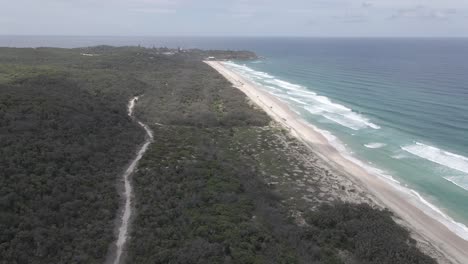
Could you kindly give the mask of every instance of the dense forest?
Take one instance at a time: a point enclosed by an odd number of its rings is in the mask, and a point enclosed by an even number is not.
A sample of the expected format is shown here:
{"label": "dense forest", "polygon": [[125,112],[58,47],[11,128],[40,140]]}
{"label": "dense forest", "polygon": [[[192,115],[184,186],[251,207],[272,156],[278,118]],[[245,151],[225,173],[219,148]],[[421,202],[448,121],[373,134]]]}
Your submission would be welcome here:
{"label": "dense forest", "polygon": [[[280,151],[272,153],[269,143],[279,136],[286,136],[287,132],[272,128],[270,124],[271,120],[261,111],[250,105],[243,94],[205,64],[192,61],[180,61],[177,71],[152,73],[141,78],[149,83],[160,83],[156,89],[149,90],[137,106],[137,115],[150,125],[155,133],[155,142],[140,163],[140,169],[134,177],[137,213],[129,249],[129,263],[398,263],[436,263],[420,252],[406,230],[394,223],[390,212],[377,210],[365,204],[359,205],[338,202],[318,204],[316,211],[304,210],[304,224],[298,225],[290,214],[292,205],[281,190],[274,188],[265,181],[263,168],[267,167],[272,174],[282,175],[284,169],[292,166],[291,161],[283,157],[288,153]],[[317,205],[308,204],[309,209]],[[301,143],[293,140],[292,145]]]}
{"label": "dense forest", "polygon": [[[127,118],[125,106],[128,97],[134,92],[123,83],[119,84],[117,74],[101,75],[89,68],[85,74],[59,66],[37,65],[28,62],[11,64],[6,63],[9,50],[1,50],[0,55],[0,152],[0,263],[101,263],[113,238],[114,221],[119,204],[119,197],[116,189],[118,176],[144,137],[144,132]],[[52,56],[38,53],[37,61],[47,60]],[[88,78],[87,74],[99,75],[101,80]],[[27,56],[18,49],[18,55]],[[107,96],[98,96],[99,92]],[[131,85],[138,86],[138,82]]]}
{"label": "dense forest", "polygon": [[[118,191],[120,175],[144,139],[144,131],[126,115],[126,105],[129,97],[142,95],[136,107],[136,116],[154,130],[154,142],[141,161],[137,172],[133,177],[136,213],[132,226],[126,263],[436,263],[417,249],[407,230],[394,223],[390,212],[378,210],[366,204],[353,204],[321,198],[304,204],[298,209],[289,197],[289,193],[297,193],[294,183],[279,189],[266,181],[267,176],[280,176],[290,173],[292,158],[282,149],[270,144],[275,139],[287,138],[286,132],[273,126],[268,116],[250,104],[243,95],[201,60],[209,55],[219,58],[254,58],[254,54],[247,52],[155,49],[99,46],[79,49],[58,49],[52,48],[22,49],[0,48],[0,263],[103,263],[114,236],[115,221],[120,203]],[[302,223],[292,213],[293,209],[302,210]],[[310,187],[318,187],[318,182],[310,182]],[[300,145],[292,139],[290,145]]]}
{"label": "dense forest", "polygon": [[[146,49],[135,47],[116,48],[104,46],[79,49],[38,48],[31,49],[0,48],[0,241],[0,263],[103,263],[108,249],[114,238],[113,232],[119,203],[118,186],[119,176],[144,139],[144,132],[126,116],[126,105],[129,98],[158,87],[156,83],[149,85],[142,80],[143,75],[150,73],[177,70],[179,60],[199,60],[211,54],[228,58],[239,56],[245,58],[255,56],[249,52],[193,51],[189,53],[166,49]],[[177,52],[177,56],[169,57],[164,52]]]}

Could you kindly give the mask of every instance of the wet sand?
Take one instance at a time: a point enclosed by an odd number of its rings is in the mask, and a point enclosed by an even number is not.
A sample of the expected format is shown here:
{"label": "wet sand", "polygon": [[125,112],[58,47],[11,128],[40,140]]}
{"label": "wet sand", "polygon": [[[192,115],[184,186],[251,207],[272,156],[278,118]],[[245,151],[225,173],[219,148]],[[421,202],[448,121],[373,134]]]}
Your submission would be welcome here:
{"label": "wet sand", "polygon": [[399,186],[371,173],[343,155],[330,144],[325,137],[304,121],[284,103],[245,78],[223,66],[222,62],[212,61],[205,62],[221,74],[237,88],[247,95],[250,99],[276,121],[281,124],[315,153],[332,167],[347,175],[367,190],[374,198],[378,204],[382,204],[391,210],[404,221],[406,226],[410,227],[415,233],[427,241],[450,260],[455,263],[464,264],[468,263],[468,242],[457,235],[436,219],[430,216],[417,205],[414,195]]}

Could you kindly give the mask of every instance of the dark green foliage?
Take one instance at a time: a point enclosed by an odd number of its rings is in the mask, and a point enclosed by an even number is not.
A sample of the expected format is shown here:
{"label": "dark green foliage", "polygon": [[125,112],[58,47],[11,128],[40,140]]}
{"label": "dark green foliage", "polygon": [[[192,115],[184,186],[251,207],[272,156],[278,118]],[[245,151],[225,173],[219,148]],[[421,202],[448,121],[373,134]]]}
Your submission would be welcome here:
{"label": "dark green foliage", "polygon": [[[131,96],[143,94],[136,107],[136,115],[154,130],[155,141],[141,161],[138,171],[134,176],[136,211],[128,253],[127,263],[329,263],[436,263],[416,249],[407,232],[395,223],[388,212],[376,210],[364,205],[339,204],[324,206],[306,216],[307,225],[299,226],[291,219],[287,201],[275,193],[261,180],[260,171],[261,164],[245,146],[238,139],[271,122],[266,114],[251,107],[242,93],[234,88],[221,76],[199,60],[208,56],[244,58],[253,57],[250,52],[190,51],[167,56],[162,53],[172,50],[100,46],[82,49],[0,49],[0,263],[102,263],[113,238],[114,221],[119,203],[116,185],[118,178],[144,137],[144,132],[126,116],[126,103]],[[269,138],[274,138],[277,132],[264,128]],[[84,56],[80,53],[93,54],[97,56]]]}
{"label": "dark green foliage", "polygon": [[[150,82],[144,77],[155,74],[159,77],[174,73],[183,61],[195,59],[195,54],[169,57],[158,54],[161,50],[150,50],[134,47],[115,48],[106,46],[84,49],[63,49],[49,48],[27,49],[0,48],[0,231],[0,263],[102,263],[113,238],[114,219],[117,214],[119,200],[116,187],[118,178],[144,137],[144,132],[127,117],[126,104],[130,97],[153,89],[164,95],[160,82]],[[85,56],[81,53],[91,53],[99,56]],[[203,52],[199,52],[198,57],[203,56]],[[180,84],[191,80],[181,80]]]}
{"label": "dark green foliage", "polygon": [[[361,205],[339,204],[332,208],[344,214],[337,222],[347,222],[348,212],[358,211],[353,215],[361,215],[349,221],[349,226],[360,228],[364,226],[376,228],[382,226],[391,238],[391,244],[374,243],[381,234],[376,232],[350,233],[340,233],[333,221],[335,214],[324,206],[308,218],[317,220],[317,225],[299,227],[288,217],[289,213],[282,197],[278,197],[259,177],[259,163],[250,155],[246,145],[244,153],[232,147],[239,144],[239,136],[258,126],[266,126],[270,120],[265,114],[249,106],[244,95],[235,89],[214,71],[200,62],[189,60],[179,60],[175,71],[170,72],[162,70],[141,75],[144,82],[158,84],[152,89],[147,91],[137,106],[137,115],[151,125],[155,133],[155,141],[144,157],[134,178],[137,209],[137,214],[130,244],[129,263],[345,263],[378,263],[379,258],[397,263],[435,263],[431,259],[421,254],[410,241],[408,233],[396,224],[387,213],[366,207],[363,213]],[[319,226],[320,218],[332,223]],[[393,248],[385,252],[385,247]],[[276,133],[271,130],[264,133]]]}
{"label": "dark green foliage", "polygon": [[389,211],[382,211],[376,210],[365,204],[355,205],[339,203],[332,205],[323,205],[318,211],[309,213],[305,220],[312,226],[307,231],[317,239],[320,245],[324,245],[349,251],[362,263],[388,264],[399,263],[435,263],[435,261],[421,253],[415,246],[415,241],[411,239],[407,230],[395,224]]}
{"label": "dark green foliage", "polygon": [[180,60],[176,68],[170,71],[162,70],[141,77],[148,83],[156,84],[154,88],[148,91],[137,107],[145,110],[139,112],[141,118],[151,124],[155,122],[170,125],[207,127],[256,126],[264,126],[268,124],[269,120],[265,113],[260,111],[253,111],[247,103],[245,96],[239,91],[235,89],[220,75],[207,65],[199,61],[192,61]]}
{"label": "dark green foliage", "polygon": [[247,156],[228,149],[234,137],[223,128],[200,129],[196,127],[164,126],[155,126],[156,141],[140,163],[140,170],[135,176],[135,189],[137,196],[137,218],[134,223],[133,239],[130,245],[129,263],[337,263],[436,263],[417,250],[407,231],[393,221],[389,212],[376,210],[366,205],[341,204],[325,205],[306,216],[308,226],[298,227],[287,217],[288,211],[282,204],[282,198],[275,195],[258,177],[256,171],[257,164]]}
{"label": "dark green foliage", "polygon": [[[121,96],[115,83],[106,87],[102,82],[93,82],[67,71],[51,70],[47,67],[11,66],[1,66],[3,76],[7,76],[0,85],[0,263],[102,263],[113,238],[114,221],[119,203],[119,199],[116,188],[116,181],[137,147],[144,140],[144,132],[127,117],[125,106],[128,96]],[[96,96],[88,87],[107,89],[107,96]],[[118,80],[118,76],[109,75],[108,78]]]}
{"label": "dark green foliage", "polygon": [[[251,167],[242,165],[239,160],[232,160],[221,145],[226,139],[221,129],[209,130],[179,127],[156,129],[158,137],[172,140],[156,141],[140,164],[140,171],[135,177],[138,216],[134,223],[135,227],[132,237],[139,238],[132,240],[130,250],[130,263],[297,263],[297,258],[293,253],[293,249],[277,235],[273,224],[276,220],[279,228],[294,228],[291,224],[284,222],[278,208],[270,208],[271,196],[265,185],[260,183]],[[272,216],[270,220],[263,219]]]}

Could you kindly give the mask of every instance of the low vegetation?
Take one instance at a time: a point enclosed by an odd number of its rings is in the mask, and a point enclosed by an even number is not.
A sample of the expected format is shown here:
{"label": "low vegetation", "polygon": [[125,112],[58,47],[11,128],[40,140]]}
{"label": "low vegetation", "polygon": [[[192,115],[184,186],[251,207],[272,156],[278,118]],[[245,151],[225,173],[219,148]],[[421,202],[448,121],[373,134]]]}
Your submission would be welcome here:
{"label": "low vegetation", "polygon": [[[136,115],[154,130],[155,140],[141,161],[138,171],[133,177],[136,211],[126,263],[436,263],[416,248],[407,231],[393,221],[390,212],[377,210],[365,204],[358,205],[320,198],[301,204],[301,223],[291,211],[298,209],[287,194],[295,192],[297,186],[290,182],[277,189],[270,181],[270,176],[280,177],[291,174],[290,157],[283,151],[269,149],[271,140],[285,135],[283,131],[270,127],[271,120],[262,112],[250,105],[243,95],[200,59],[208,56],[250,58],[252,53],[189,51],[101,46],[83,49],[0,49],[0,263],[103,263],[108,249],[114,238],[114,222],[120,201],[117,190],[120,174],[143,141],[144,132],[126,116],[126,103],[131,96],[143,94],[136,108]],[[321,172],[301,167],[295,173],[314,178]],[[321,182],[306,182],[316,189]]]}

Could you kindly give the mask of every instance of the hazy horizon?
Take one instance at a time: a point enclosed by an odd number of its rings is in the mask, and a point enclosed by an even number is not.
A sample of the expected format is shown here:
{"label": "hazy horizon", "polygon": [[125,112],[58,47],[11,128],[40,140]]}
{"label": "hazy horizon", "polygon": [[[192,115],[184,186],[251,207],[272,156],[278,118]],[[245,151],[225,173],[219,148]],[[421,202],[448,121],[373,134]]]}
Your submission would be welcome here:
{"label": "hazy horizon", "polygon": [[39,2],[31,0],[18,0],[3,3],[0,13],[0,35],[116,36],[194,36],[227,37],[238,36],[249,37],[253,36],[268,37],[277,36],[292,37],[468,37],[468,2],[461,0],[449,0],[445,1],[429,0],[422,3],[415,0],[338,0],[318,1],[293,0],[286,2],[259,0],[236,0],[227,2],[210,0],[191,1],[187,0],[111,0],[95,1],[87,0],[77,1],[47,0]]}
{"label": "hazy horizon", "polygon": [[133,38],[137,37],[148,38],[293,38],[316,39],[341,39],[339,38],[348,39],[417,39],[468,39],[468,35],[466,36],[387,36],[383,35],[379,36],[345,36],[347,35],[339,36],[311,36],[289,35],[155,35],[87,35],[73,35],[51,34],[0,34],[0,36],[5,37],[84,37],[117,38]]}

